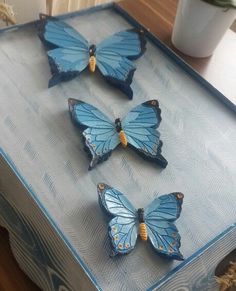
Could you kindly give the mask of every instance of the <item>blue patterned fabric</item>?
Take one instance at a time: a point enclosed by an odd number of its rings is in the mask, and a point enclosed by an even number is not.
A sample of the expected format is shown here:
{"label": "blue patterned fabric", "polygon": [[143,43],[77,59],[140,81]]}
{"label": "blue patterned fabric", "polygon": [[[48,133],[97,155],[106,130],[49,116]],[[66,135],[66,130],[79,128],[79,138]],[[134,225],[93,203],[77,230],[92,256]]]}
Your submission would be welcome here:
{"label": "blue patterned fabric", "polygon": [[39,36],[48,49],[48,53],[49,63],[51,67],[52,77],[49,83],[49,87],[53,86],[62,81],[66,81],[72,79],[85,69],[89,65],[92,55],[96,60],[96,65],[101,73],[109,83],[118,88],[127,95],[129,99],[132,99],[133,93],[130,85],[132,81],[133,75],[136,68],[131,60],[139,58],[145,51],[146,40],[145,40],[143,32],[133,29],[122,31],[114,34],[103,41],[96,47],[95,45],[90,45],[84,37],[72,27],[65,23],[54,18],[44,16],[39,27]]}
{"label": "blue patterned fabric", "polygon": [[84,102],[74,99],[69,99],[68,101],[72,119],[83,131],[85,146],[92,158],[89,168],[90,169],[94,168],[96,164],[108,159],[112,152],[121,142],[119,134],[122,130],[126,137],[129,146],[135,150],[139,155],[158,164],[163,167],[167,167],[167,162],[161,154],[162,141],[160,139],[160,134],[156,129],[159,125],[161,121],[161,111],[157,100],[153,100],[145,102],[131,110],[125,118],[120,123],[118,128],[117,121],[113,122],[100,111],[93,106]]}
{"label": "blue patterned fabric", "polygon": [[[176,227],[173,223],[180,215],[184,195],[181,193],[172,193],[161,196],[155,199],[147,208],[143,210],[144,214],[143,221],[146,225],[148,238],[155,250],[162,255],[171,259],[182,260],[183,257],[179,250],[180,244],[180,236]],[[119,254],[128,254],[135,246],[138,234],[139,218],[138,212],[124,195],[115,189],[105,184],[101,183],[98,186],[99,203],[104,212],[113,218],[109,223],[109,235],[114,255]]]}

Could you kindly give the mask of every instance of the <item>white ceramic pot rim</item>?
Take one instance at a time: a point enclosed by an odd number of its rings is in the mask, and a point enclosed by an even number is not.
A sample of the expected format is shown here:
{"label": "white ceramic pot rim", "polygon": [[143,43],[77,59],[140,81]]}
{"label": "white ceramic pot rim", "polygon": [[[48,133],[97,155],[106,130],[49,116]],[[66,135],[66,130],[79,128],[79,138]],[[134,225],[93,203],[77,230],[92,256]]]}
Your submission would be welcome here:
{"label": "white ceramic pot rim", "polygon": [[185,54],[195,57],[207,57],[211,55],[222,38],[236,17],[236,9],[227,9],[217,6],[212,5],[201,0],[179,0],[179,2],[172,35],[172,42],[175,47]]}

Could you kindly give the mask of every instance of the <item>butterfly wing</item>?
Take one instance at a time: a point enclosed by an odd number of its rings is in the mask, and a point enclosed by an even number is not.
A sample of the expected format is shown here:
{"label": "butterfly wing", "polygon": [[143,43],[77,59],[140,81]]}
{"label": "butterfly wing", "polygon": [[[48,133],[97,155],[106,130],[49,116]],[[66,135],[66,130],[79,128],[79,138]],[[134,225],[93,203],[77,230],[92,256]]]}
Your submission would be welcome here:
{"label": "butterfly wing", "polygon": [[161,111],[157,100],[150,100],[138,106],[131,110],[128,114],[122,121],[122,127],[126,135],[129,146],[139,153],[143,158],[153,161],[158,164],[165,168],[168,163],[165,158],[161,154],[162,142],[160,139],[160,133],[156,129],[159,125],[161,121]]}
{"label": "butterfly wing", "polygon": [[133,93],[130,85],[132,81],[133,75],[136,68],[131,60],[137,59],[145,52],[146,48],[146,41],[143,33],[133,29],[134,30],[127,30],[119,32],[101,42],[96,49],[96,55],[97,65],[100,71],[107,81],[122,91],[127,95],[129,99],[132,99]]}
{"label": "butterfly wing", "polygon": [[148,236],[151,243],[155,250],[161,254],[167,257],[178,260],[182,260],[183,257],[179,250],[180,246],[180,236],[176,227],[173,222],[179,217],[181,212],[183,199],[184,195],[181,193],[173,193],[165,195],[156,198],[145,210],[144,215],[145,219],[145,223],[147,227]]}
{"label": "butterfly wing", "polygon": [[78,47],[71,47],[69,48],[58,48],[47,52],[50,66],[51,68],[52,77],[49,81],[49,87],[55,86],[59,83],[64,81],[68,81],[74,78],[88,66],[89,58],[88,51]]}
{"label": "butterfly wing", "polygon": [[116,53],[131,60],[137,59],[138,58],[142,56],[146,49],[146,40],[143,32],[136,29],[131,29],[127,30],[121,31],[107,38],[103,41],[97,46],[97,51],[95,52],[106,52],[108,51]]}
{"label": "butterfly wing", "polygon": [[110,156],[112,151],[120,142],[115,126],[103,113],[93,106],[87,103],[74,99],[68,99],[69,107],[72,119],[83,131],[83,135],[85,144],[85,148],[92,158],[90,163],[89,170],[91,170],[96,164],[101,162],[105,160]]}
{"label": "butterfly wing", "polygon": [[52,77],[49,83],[49,87],[53,86],[62,81],[66,81],[71,79],[78,75],[82,71],[87,67],[89,60],[89,45],[86,39],[78,32],[73,28],[64,22],[51,17],[42,20],[39,31],[39,36],[45,45],[47,49],[49,49],[47,53],[51,69]]}
{"label": "butterfly wing", "polygon": [[133,93],[131,87],[130,87],[135,69],[136,69],[132,62],[126,58],[112,52],[109,52],[109,53],[97,55],[97,65],[100,71],[105,78],[107,82],[121,90],[123,93],[127,95],[129,99],[133,99]]}
{"label": "butterfly wing", "polygon": [[117,190],[105,184],[101,183],[98,185],[98,189],[99,203],[103,211],[109,216],[113,217],[109,223],[109,235],[114,253],[114,254],[126,254],[130,252],[135,246],[138,234],[137,229],[137,211],[123,194]]}
{"label": "butterfly wing", "polygon": [[45,45],[50,46],[50,49],[59,47],[61,48],[76,47],[80,47],[86,49],[88,49],[89,45],[87,40],[77,31],[72,27],[66,23],[53,17],[43,17],[39,25],[39,36],[42,41],[45,42]]}

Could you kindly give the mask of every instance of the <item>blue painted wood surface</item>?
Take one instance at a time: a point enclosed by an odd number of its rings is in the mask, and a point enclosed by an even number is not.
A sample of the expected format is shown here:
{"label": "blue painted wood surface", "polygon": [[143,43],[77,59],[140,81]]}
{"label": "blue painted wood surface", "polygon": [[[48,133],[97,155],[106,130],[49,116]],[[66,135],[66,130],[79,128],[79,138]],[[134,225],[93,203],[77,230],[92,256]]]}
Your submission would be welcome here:
{"label": "blue painted wood surface", "polygon": [[88,67],[92,73],[98,69],[106,81],[113,86],[121,90],[129,99],[133,99],[133,93],[130,85],[132,82],[133,76],[136,69],[132,61],[142,56],[146,49],[146,40],[143,32],[136,29],[124,30],[114,34],[103,40],[98,44],[89,43],[82,34],[71,26],[59,19],[42,15],[39,25],[39,36],[46,48],[49,62],[51,69],[52,77],[49,81],[49,88],[61,82],[71,80],[77,76]]}
{"label": "blue painted wood surface", "polygon": [[183,257],[179,249],[181,244],[181,237],[174,223],[179,217],[181,212],[184,195],[178,192],[162,195],[153,200],[146,208],[139,208],[137,211],[132,204],[123,193],[110,186],[103,183],[98,183],[98,189],[99,203],[103,212],[111,218],[108,225],[108,232],[112,249],[112,256],[128,254],[133,250],[136,244],[138,235],[145,242],[149,241],[154,250],[155,251],[167,259],[183,260]]}
{"label": "blue painted wood surface", "polygon": [[[171,60],[150,41],[147,45],[147,52],[138,62],[138,67],[133,82],[134,100],[130,102],[121,98],[120,92],[112,89],[101,81],[100,76],[96,74],[88,78],[87,73],[68,83],[62,84],[49,90],[47,84],[50,77],[50,71],[44,49],[38,37],[34,26],[25,26],[18,30],[13,30],[0,34],[0,62],[2,70],[0,72],[1,85],[0,90],[0,146],[9,156],[35,194],[45,211],[56,224],[67,240],[67,245],[75,250],[74,256],[79,258],[104,290],[143,290],[157,283],[163,276],[167,280],[174,277],[172,272],[179,262],[170,263],[154,255],[150,249],[140,243],[129,256],[113,261],[108,256],[108,237],[106,237],[106,226],[97,203],[96,184],[102,180],[125,192],[136,208],[146,205],[160,193],[170,193],[177,189],[185,194],[185,201],[182,214],[176,224],[182,237],[182,253],[187,260],[181,264],[181,268],[195,262],[195,258],[201,248],[235,222],[236,208],[235,194],[236,182],[234,178],[236,167],[235,149],[236,145],[235,114],[226,107]],[[158,98],[162,112],[162,121],[160,128],[164,145],[163,154],[170,163],[165,170],[158,169],[144,160],[141,167],[140,160],[130,151],[119,150],[114,157],[90,173],[87,172],[87,161],[79,135],[70,120],[67,103],[67,98],[76,98],[103,108],[104,113],[112,117],[121,116],[137,105],[147,100]],[[87,39],[97,43],[114,32],[130,28],[127,22],[113,11],[108,9],[68,19],[68,23],[83,33]],[[22,209],[22,215],[26,215],[34,219],[34,214],[22,207],[22,199],[17,199],[16,192],[11,191],[11,196],[17,209]],[[223,251],[229,251],[233,244],[228,242]],[[194,280],[190,282],[183,282],[190,290]],[[204,267],[199,260],[197,266],[201,272]],[[210,253],[208,259],[214,255]]]}
{"label": "blue painted wood surface", "polygon": [[161,154],[162,142],[160,138],[160,132],[155,129],[160,126],[161,119],[161,111],[157,100],[149,100],[133,108],[124,118],[120,119],[119,117],[112,121],[97,108],[85,102],[75,99],[70,98],[68,102],[72,120],[75,124],[80,129],[86,152],[91,160],[88,169],[92,170],[96,165],[105,161],[110,157],[113,151],[121,144],[125,149],[127,146],[133,149],[138,155],[147,160],[157,164],[164,168],[166,167],[168,162],[165,159]]}

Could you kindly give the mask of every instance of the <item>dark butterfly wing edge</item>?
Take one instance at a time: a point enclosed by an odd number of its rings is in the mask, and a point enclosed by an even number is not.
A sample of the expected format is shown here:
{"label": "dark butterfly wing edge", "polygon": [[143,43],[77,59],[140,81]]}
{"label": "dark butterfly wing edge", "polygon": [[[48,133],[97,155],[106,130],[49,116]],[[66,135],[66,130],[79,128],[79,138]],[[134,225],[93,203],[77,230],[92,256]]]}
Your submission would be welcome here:
{"label": "dark butterfly wing edge", "polygon": [[48,20],[55,21],[59,21],[59,19],[58,18],[41,13],[39,16],[40,19],[37,24],[38,35],[43,44],[44,44],[46,51],[51,50],[59,47],[55,45],[47,41],[46,40],[44,37],[45,31],[45,27],[47,23]]}
{"label": "dark butterfly wing edge", "polygon": [[120,90],[121,91],[131,100],[133,99],[133,92],[130,86],[130,85],[132,82],[133,76],[136,69],[136,68],[132,70],[131,70],[127,76],[126,80],[124,81],[122,81],[118,79],[114,78],[110,76],[103,76],[107,82],[108,83],[113,86]]}
{"label": "dark butterfly wing edge", "polygon": [[48,59],[50,67],[52,77],[51,77],[49,81],[48,86],[50,88],[56,85],[61,82],[69,81],[73,79],[81,73],[79,71],[61,72],[59,70],[56,64],[52,58],[48,56]]}
{"label": "dark butterfly wing edge", "polygon": [[[103,162],[104,161],[105,161],[111,156],[112,152],[113,151],[111,151],[107,153],[102,156],[97,156],[97,159],[94,159],[89,146],[86,141],[86,140],[82,133],[81,135],[82,137],[82,141],[84,145],[84,151],[86,152],[89,159],[89,160],[94,161],[94,165],[89,165],[89,166],[88,170],[92,170],[94,166]],[[82,132],[89,127],[83,125],[82,124],[77,122],[75,116],[74,106],[78,104],[84,103],[83,101],[71,98],[69,98],[68,101],[69,110],[73,124]]]}
{"label": "dark butterfly wing edge", "polygon": [[144,30],[142,29],[132,28],[134,29],[127,30],[129,31],[136,32],[138,34],[140,42],[140,47],[141,51],[140,54],[139,54],[135,56],[132,56],[126,57],[131,60],[135,60],[139,58],[145,53],[146,49],[146,45],[147,41],[146,39]]}
{"label": "dark butterfly wing edge", "polygon": [[[157,154],[154,158],[152,155],[148,155],[148,153],[144,152],[141,150],[139,150],[133,146],[129,143],[128,146],[129,147],[132,149],[140,156],[144,159],[150,161],[159,165],[163,168],[166,168],[168,164],[168,161],[161,155],[162,147],[163,143],[162,140],[159,140],[159,145],[157,150]],[[154,129],[158,128],[160,124],[162,119],[161,116],[161,109],[160,109],[158,100],[154,99],[156,100],[150,100],[143,103],[141,104],[144,106],[152,107],[156,110],[153,111],[155,112],[157,116],[158,122],[156,125],[152,126]]]}
{"label": "dark butterfly wing edge", "polygon": [[[117,218],[116,216],[109,212],[109,210],[104,206],[106,205],[104,193],[105,193],[107,189],[111,188],[113,188],[108,185],[104,183],[100,183],[97,185],[98,199],[99,205],[106,217],[107,223],[109,223],[110,224],[113,220]],[[111,247],[110,257],[114,257],[118,255],[124,255],[129,253],[134,249],[135,245],[130,245],[129,249],[127,249],[124,251],[116,251],[115,247],[113,243],[113,239],[112,228],[109,224],[108,229],[108,235],[110,239],[110,243]],[[135,226],[132,226],[132,230],[133,228]],[[136,243],[136,238],[135,241]]]}
{"label": "dark butterfly wing edge", "polygon": [[160,139],[159,143],[157,155],[154,158],[153,156],[146,153],[141,150],[139,150],[130,144],[128,144],[128,148],[129,147],[133,150],[141,157],[145,160],[155,163],[159,165],[163,168],[166,168],[168,164],[168,162],[161,154],[161,150],[163,143]]}
{"label": "dark butterfly wing edge", "polygon": [[[52,77],[50,79],[48,83],[48,87],[50,88],[56,85],[61,82],[68,81],[72,80],[80,74],[80,72],[76,71],[64,72],[60,72],[56,64],[53,59],[49,56],[48,55],[48,59]],[[39,38],[43,44],[47,52],[54,49],[58,48],[58,46],[51,43],[46,40],[44,36],[45,32],[45,27],[47,23],[48,20],[53,21],[60,21],[58,18],[41,13],[40,12],[39,17],[40,19],[37,25],[38,35]]]}
{"label": "dark butterfly wing edge", "polygon": [[[108,76],[107,77],[103,76],[108,83],[113,86],[120,90],[131,100],[133,99],[133,92],[130,86],[132,82],[134,73],[136,69],[137,68],[130,70],[129,74],[127,76],[126,80],[124,81],[119,80],[115,78]],[[131,31],[137,33],[137,34],[139,37],[140,43],[140,47],[141,51],[138,55],[132,56],[127,56],[126,58],[130,60],[135,60],[142,56],[145,53],[146,49],[146,45],[147,41],[146,40],[144,31],[141,29],[139,30],[134,28],[126,31]]]}
{"label": "dark butterfly wing edge", "polygon": [[[157,254],[166,259],[172,259],[180,261],[183,261],[184,259],[183,255],[182,254],[179,249],[180,249],[181,245],[181,237],[177,228],[175,224],[174,223],[180,216],[182,210],[182,206],[183,202],[184,194],[180,192],[172,192],[174,193],[170,193],[175,197],[178,208],[177,207],[178,210],[174,219],[170,219],[169,221],[170,225],[175,228],[175,244],[177,244],[178,245],[177,252],[169,253],[168,254],[165,252],[159,249],[157,250],[151,242],[150,240],[150,244],[153,249]],[[147,227],[149,228],[150,227],[147,223]]]}

